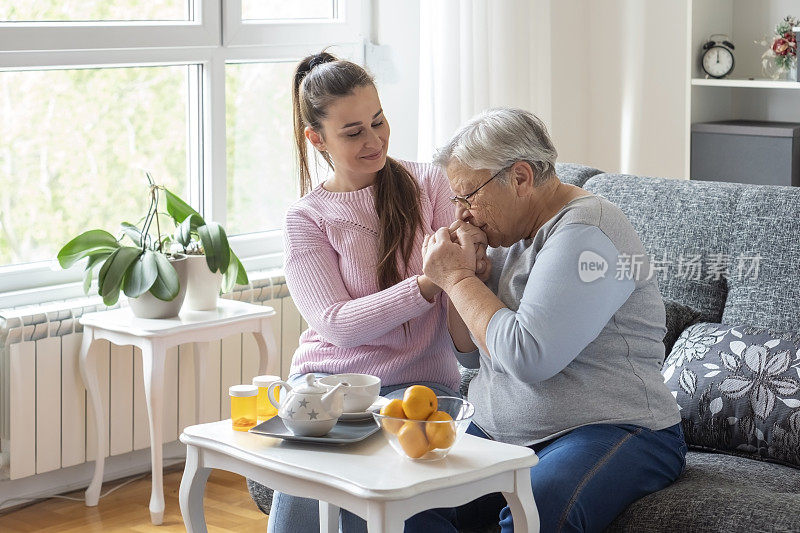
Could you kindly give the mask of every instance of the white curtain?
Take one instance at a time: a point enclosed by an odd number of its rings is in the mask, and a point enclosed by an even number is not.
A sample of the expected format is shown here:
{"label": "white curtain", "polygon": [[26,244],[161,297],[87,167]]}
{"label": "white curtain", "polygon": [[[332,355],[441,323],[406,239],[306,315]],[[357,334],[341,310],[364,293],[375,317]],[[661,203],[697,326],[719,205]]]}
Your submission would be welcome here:
{"label": "white curtain", "polygon": [[422,0],[420,6],[420,88],[418,161],[430,160],[435,149],[443,144],[468,119],[484,109],[500,106],[520,107],[532,111],[550,126],[551,98],[551,27],[550,0]]}

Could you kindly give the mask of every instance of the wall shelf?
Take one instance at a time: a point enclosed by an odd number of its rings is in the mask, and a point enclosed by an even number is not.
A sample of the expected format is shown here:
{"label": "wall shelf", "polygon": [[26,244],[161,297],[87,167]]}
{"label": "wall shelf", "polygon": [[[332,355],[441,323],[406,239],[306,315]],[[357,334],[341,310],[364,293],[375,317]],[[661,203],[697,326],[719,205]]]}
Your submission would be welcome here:
{"label": "wall shelf", "polygon": [[751,80],[747,79],[736,79],[692,78],[691,83],[694,86],[725,87],[753,88],[774,89],[791,89],[800,90],[800,82],[793,81],[760,79]]}
{"label": "wall shelf", "polygon": [[[800,122],[800,81],[768,80],[762,73],[762,56],[767,46],[760,41],[770,38],[777,23],[788,15],[799,16],[797,0],[686,0],[688,28],[686,58],[685,156],[685,176],[691,177],[691,151],[692,125],[697,123],[742,120],[761,122]],[[700,62],[704,44],[715,34],[725,34],[734,45],[735,68],[730,78],[722,79],[706,78]]]}

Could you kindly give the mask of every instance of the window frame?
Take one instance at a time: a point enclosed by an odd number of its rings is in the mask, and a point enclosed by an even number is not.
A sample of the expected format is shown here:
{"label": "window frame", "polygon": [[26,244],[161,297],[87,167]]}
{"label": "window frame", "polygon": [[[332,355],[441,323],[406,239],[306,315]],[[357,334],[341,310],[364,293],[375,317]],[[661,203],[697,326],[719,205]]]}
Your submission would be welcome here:
{"label": "window frame", "polygon": [[[363,64],[365,36],[369,35],[370,11],[369,0],[338,0],[337,17],[330,21],[309,20],[249,23],[241,20],[241,0],[195,0],[195,20],[183,22],[58,22],[36,23],[0,22],[0,74],[5,71],[136,66],[197,65],[189,74],[188,159],[189,202],[206,218],[225,224],[227,212],[227,189],[225,64],[293,61],[333,44],[337,54]],[[0,309],[84,296],[81,285],[82,266],[62,271],[54,259],[50,261],[0,266]],[[249,271],[282,268],[283,257],[281,229],[231,236],[230,243]]]}

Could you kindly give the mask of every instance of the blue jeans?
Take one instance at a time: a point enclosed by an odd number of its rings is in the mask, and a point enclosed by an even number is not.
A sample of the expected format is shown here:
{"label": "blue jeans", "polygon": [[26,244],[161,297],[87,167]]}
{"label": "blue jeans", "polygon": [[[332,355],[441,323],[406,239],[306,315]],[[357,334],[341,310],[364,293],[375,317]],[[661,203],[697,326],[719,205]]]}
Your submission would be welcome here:
{"label": "blue jeans", "polygon": [[[268,533],[299,533],[319,531],[319,505],[317,500],[287,495],[276,491],[273,496]],[[391,399],[402,398],[406,388],[416,384],[425,385],[434,390],[437,395],[460,397],[460,394],[441,384],[428,382],[413,383],[385,386],[381,388],[380,395]],[[340,530],[347,533],[359,533],[367,531],[366,521],[346,510],[342,510],[340,514]],[[289,377],[288,383],[293,386],[298,383],[304,383],[305,374],[296,374]],[[314,374],[319,378],[330,374],[319,373]]]}
{"label": "blue jeans", "polygon": [[[633,425],[596,424],[578,428],[553,440],[532,446],[539,458],[539,463],[530,469],[531,483],[543,533],[601,531],[632,503],[649,494],[667,487],[679,476],[685,465],[686,446],[680,424],[657,431]],[[502,494],[487,495],[456,509],[436,509],[420,513],[405,521],[405,532],[457,532],[459,527],[476,527],[499,522],[503,533],[513,532],[513,520]],[[472,423],[466,432],[484,438],[490,438],[477,426]]]}

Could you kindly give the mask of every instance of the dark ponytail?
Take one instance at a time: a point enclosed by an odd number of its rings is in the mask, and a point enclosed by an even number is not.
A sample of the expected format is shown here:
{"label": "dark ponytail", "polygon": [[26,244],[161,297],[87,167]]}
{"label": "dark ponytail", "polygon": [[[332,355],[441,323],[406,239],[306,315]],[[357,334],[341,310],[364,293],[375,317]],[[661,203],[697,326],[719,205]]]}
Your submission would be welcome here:
{"label": "dark ponytail", "polygon": [[[374,189],[376,210],[380,224],[377,275],[379,289],[385,289],[399,282],[408,275],[407,266],[414,248],[416,235],[421,226],[420,193],[418,183],[400,163],[388,157],[385,166],[378,172]],[[310,127],[323,135],[321,122],[325,117],[328,106],[337,98],[351,94],[357,87],[374,86],[373,78],[360,66],[352,62],[340,60],[327,51],[304,58],[298,65],[293,76],[293,99],[294,131],[298,161],[301,196],[307,194],[313,187],[309,168],[305,128]],[[321,153],[331,170],[333,163],[328,153]],[[401,257],[406,268],[406,272],[399,272],[398,261]]]}

